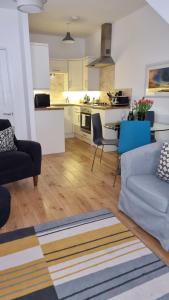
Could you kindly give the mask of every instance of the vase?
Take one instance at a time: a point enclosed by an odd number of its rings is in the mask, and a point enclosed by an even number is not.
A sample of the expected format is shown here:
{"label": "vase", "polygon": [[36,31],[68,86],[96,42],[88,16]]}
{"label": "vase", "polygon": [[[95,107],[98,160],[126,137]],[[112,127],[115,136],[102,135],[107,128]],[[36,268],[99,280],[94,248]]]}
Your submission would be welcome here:
{"label": "vase", "polygon": [[145,119],[145,112],[138,112],[137,115],[137,119],[141,121],[144,121]]}

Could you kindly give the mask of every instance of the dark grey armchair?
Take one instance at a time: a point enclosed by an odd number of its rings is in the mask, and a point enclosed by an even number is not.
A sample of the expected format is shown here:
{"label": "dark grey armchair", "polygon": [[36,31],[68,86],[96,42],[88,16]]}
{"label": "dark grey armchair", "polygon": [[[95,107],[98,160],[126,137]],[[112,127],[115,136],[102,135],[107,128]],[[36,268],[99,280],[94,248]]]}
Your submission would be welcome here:
{"label": "dark grey armchair", "polygon": [[[30,177],[33,177],[34,186],[37,186],[38,180],[38,176],[41,172],[41,160],[42,156],[41,151],[41,147],[39,143],[31,141],[19,140],[18,141],[15,137],[15,143],[16,145],[18,150],[16,151],[1,152],[0,155],[0,185],[19,180]],[[0,131],[5,129],[11,126],[9,120],[4,120],[0,119]]]}

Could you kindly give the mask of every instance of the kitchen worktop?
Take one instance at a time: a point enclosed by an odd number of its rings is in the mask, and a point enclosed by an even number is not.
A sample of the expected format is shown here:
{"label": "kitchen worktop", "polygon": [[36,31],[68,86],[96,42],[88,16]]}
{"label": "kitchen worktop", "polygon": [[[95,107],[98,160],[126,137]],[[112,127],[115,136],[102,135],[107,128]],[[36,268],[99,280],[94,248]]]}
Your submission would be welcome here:
{"label": "kitchen worktop", "polygon": [[58,110],[63,110],[64,108],[64,106],[59,106],[61,105],[57,106],[59,105],[55,106],[45,107],[35,108],[35,111],[43,111]]}
{"label": "kitchen worktop", "polygon": [[81,103],[77,104],[65,103],[66,104],[61,103],[61,104],[54,105],[53,103],[52,107],[64,107],[62,108],[69,106],[76,106],[85,107],[89,107],[93,109],[100,109],[104,110],[111,109],[116,109],[129,108],[129,107],[127,104],[126,106],[120,105],[122,106],[118,105],[120,106],[114,105],[115,106],[105,105],[99,105],[85,104]]}

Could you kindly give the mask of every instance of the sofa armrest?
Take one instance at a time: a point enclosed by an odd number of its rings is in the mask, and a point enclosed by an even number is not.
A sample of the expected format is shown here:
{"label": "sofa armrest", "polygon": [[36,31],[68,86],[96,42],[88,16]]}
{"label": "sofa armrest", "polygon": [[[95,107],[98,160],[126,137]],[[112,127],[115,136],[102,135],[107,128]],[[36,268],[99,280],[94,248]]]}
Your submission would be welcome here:
{"label": "sofa armrest", "polygon": [[30,155],[34,165],[34,169],[35,173],[34,175],[39,175],[41,171],[41,165],[42,155],[41,146],[38,142],[22,140],[17,140],[17,145],[18,151],[19,151],[25,152]]}
{"label": "sofa armrest", "polygon": [[149,144],[142,147],[140,147],[125,153],[121,156],[121,171],[122,185],[126,185],[127,179],[129,176],[145,174],[151,174],[155,173],[157,167],[160,159],[160,155],[162,144],[162,142],[157,142],[155,143]]}

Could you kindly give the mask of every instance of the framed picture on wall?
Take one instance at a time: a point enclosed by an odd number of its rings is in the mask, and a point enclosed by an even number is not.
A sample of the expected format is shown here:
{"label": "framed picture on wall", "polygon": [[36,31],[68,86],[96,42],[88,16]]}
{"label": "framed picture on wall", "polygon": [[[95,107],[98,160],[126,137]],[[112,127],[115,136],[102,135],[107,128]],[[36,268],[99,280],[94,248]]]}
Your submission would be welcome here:
{"label": "framed picture on wall", "polygon": [[165,62],[165,63],[154,65],[148,65],[146,68],[146,95],[149,96],[169,96],[169,62]]}

